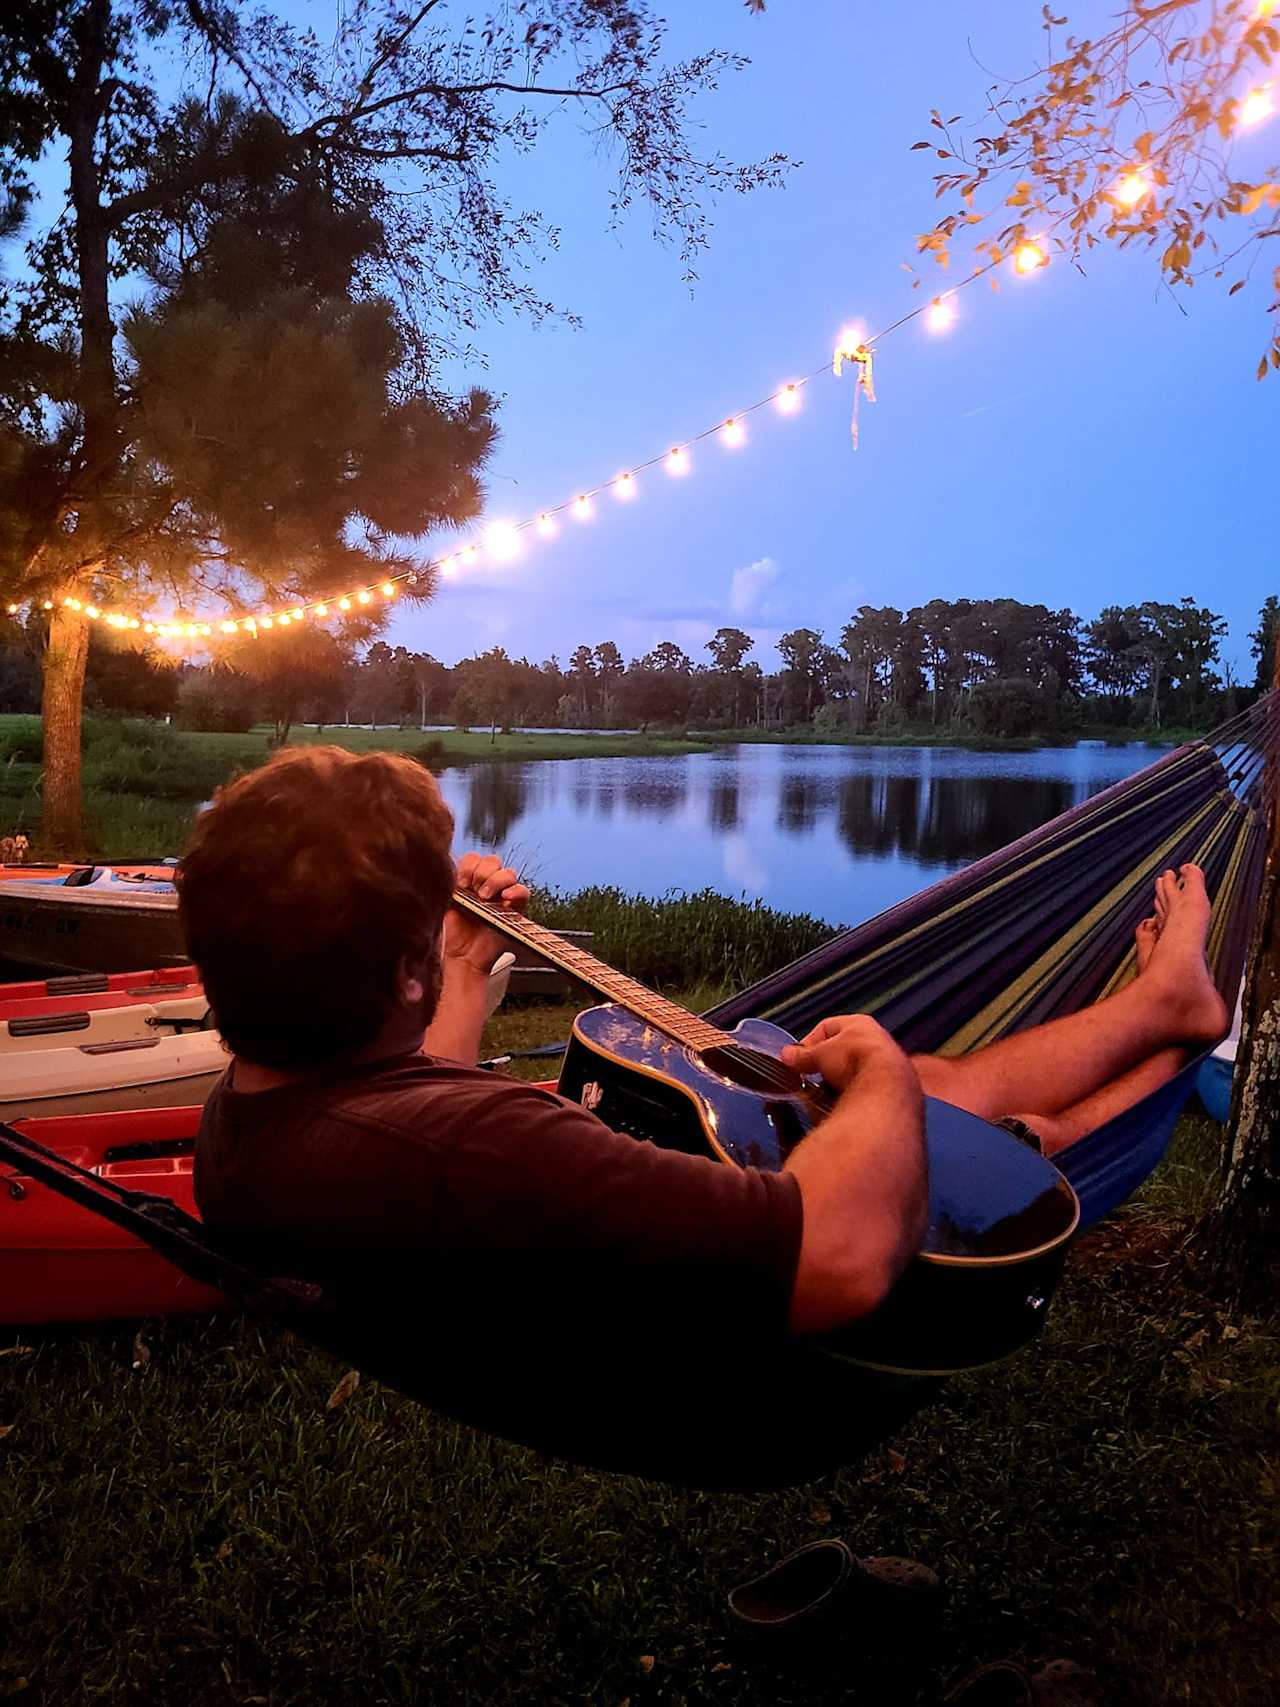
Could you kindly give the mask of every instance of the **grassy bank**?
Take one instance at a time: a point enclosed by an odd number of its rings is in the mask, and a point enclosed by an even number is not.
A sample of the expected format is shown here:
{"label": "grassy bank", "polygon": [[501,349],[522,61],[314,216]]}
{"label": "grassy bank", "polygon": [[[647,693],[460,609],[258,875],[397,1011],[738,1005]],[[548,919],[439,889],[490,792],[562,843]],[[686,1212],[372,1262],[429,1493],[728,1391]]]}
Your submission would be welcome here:
{"label": "grassy bank", "polygon": [[[1265,1707],[1280,1690],[1280,1556],[1274,1423],[1280,1392],[1280,1322],[1234,1315],[1200,1290],[1184,1237],[1211,1190],[1215,1130],[1185,1121],[1172,1162],[1126,1213],[1080,1246],[1043,1339],[1011,1362],[960,1379],[880,1454],[812,1487],[761,1497],[702,1496],[576,1469],[473,1434],[369,1382],[336,1411],[325,1410],[342,1368],[293,1340],[240,1319],[143,1325],[144,1367],[131,1324],[92,1333],[26,1333],[0,1341],[0,1661],[0,1694],[47,1707],[220,1707],[406,1704],[677,1703],[739,1707],[935,1702],[941,1681],[996,1655],[1068,1654],[1098,1666],[1116,1703]],[[877,1653],[873,1631],[852,1629],[834,1651],[779,1665],[732,1643],[720,1614],[726,1586],[790,1546],[841,1533],[861,1552],[905,1552],[934,1562],[950,1586],[941,1640]],[[501,1014],[487,1040],[494,1052],[564,1034],[573,1010],[540,1008]],[[645,1354],[636,1379],[655,1379],[661,1363]]]}
{"label": "grassy bank", "polygon": [[[271,754],[270,729],[264,726],[244,734],[195,733],[151,721],[90,719],[86,724],[84,747],[85,842],[76,857],[137,857],[181,851],[194,808],[230,777],[261,764]],[[653,736],[498,735],[492,740],[487,732],[347,729],[339,726],[322,730],[296,729],[293,744],[336,744],[357,752],[381,750],[405,751],[435,769],[495,760],[521,761],[622,756],[675,756],[706,749],[704,741]],[[0,835],[22,828],[31,839],[34,858],[51,853],[40,838],[41,720],[30,716],[4,716],[0,718]]]}

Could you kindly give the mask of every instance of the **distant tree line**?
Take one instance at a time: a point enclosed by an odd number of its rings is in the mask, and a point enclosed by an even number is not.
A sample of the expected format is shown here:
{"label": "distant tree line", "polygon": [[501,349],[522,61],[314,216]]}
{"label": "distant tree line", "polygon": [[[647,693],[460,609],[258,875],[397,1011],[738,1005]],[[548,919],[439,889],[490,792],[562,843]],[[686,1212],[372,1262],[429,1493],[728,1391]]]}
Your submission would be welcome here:
{"label": "distant tree line", "polygon": [[[246,643],[204,667],[179,666],[95,632],[87,673],[90,705],[132,714],[169,714],[194,729],[244,729],[268,719],[285,740],[293,723],[444,724],[501,729],[519,726],[811,730],[820,734],[972,733],[983,737],[1067,733],[1089,728],[1208,727],[1268,684],[1280,602],[1274,594],[1265,601],[1252,636],[1255,678],[1238,682],[1219,657],[1227,623],[1193,598],[1104,608],[1093,620],[1015,599],[933,601],[910,610],[862,605],[831,642],[819,629],[794,628],[776,642],[782,667],[768,672],[752,656],[755,639],[740,627],[720,627],[696,660],[670,639],[628,662],[614,641],[578,645],[567,658],[532,663],[497,646],[449,667],[432,656],[376,640],[361,656],[338,635],[318,631]],[[19,627],[0,635],[0,710],[35,710],[39,677]]]}

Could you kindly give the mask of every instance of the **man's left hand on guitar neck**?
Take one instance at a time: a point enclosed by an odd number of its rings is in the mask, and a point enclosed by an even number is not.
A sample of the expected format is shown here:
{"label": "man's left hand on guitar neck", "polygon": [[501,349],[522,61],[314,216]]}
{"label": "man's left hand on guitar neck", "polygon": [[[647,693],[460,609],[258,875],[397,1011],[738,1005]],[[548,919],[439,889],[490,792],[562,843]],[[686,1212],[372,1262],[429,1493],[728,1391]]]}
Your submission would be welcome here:
{"label": "man's left hand on guitar neck", "polygon": [[[425,1052],[474,1065],[477,1060],[486,1014],[486,994],[489,971],[504,946],[503,939],[479,919],[454,907],[445,916],[441,948],[443,975],[441,998],[425,1038]],[[468,891],[497,908],[522,914],[528,910],[529,890],[514,871],[494,855],[482,855],[474,851],[464,854],[456,863],[455,888]]]}

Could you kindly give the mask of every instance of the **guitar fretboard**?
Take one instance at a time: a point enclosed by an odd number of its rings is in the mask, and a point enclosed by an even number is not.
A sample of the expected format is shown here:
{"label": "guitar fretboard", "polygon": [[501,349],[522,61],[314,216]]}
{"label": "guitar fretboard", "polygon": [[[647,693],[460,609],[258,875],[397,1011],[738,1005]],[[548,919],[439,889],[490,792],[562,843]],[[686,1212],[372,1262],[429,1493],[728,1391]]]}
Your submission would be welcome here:
{"label": "guitar fretboard", "polygon": [[733,1044],[733,1039],[726,1033],[626,975],[614,969],[574,943],[567,941],[546,927],[517,914],[498,909],[464,891],[454,891],[454,904],[489,923],[494,929],[515,940],[525,942],[548,961],[608,999],[621,1004],[668,1037],[698,1052]]}

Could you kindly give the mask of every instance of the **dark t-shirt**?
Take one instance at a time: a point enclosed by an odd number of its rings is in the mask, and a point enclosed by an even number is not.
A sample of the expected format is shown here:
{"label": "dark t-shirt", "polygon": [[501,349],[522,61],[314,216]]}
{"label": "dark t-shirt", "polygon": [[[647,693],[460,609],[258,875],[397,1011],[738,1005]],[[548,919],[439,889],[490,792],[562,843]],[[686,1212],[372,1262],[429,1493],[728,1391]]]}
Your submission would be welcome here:
{"label": "dark t-shirt", "polygon": [[[771,1410],[801,1397],[790,1370],[797,1349],[785,1326],[802,1231],[802,1203],[795,1178],[685,1155],[614,1133],[585,1110],[534,1086],[414,1053],[256,1094],[236,1091],[231,1070],[206,1105],[197,1147],[195,1189],[201,1213],[258,1269],[319,1281],[349,1323],[352,1360],[455,1416],[547,1450],[597,1464],[668,1474],[691,1453],[725,1465],[727,1482],[744,1480],[729,1464],[770,1451]],[[714,1481],[703,1468],[679,1479]]]}

